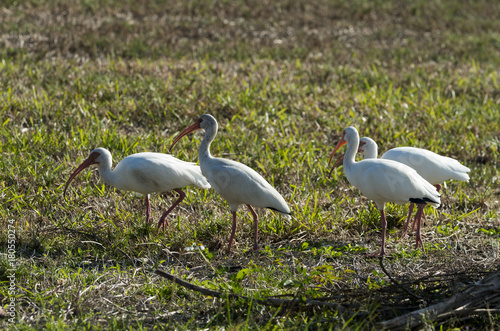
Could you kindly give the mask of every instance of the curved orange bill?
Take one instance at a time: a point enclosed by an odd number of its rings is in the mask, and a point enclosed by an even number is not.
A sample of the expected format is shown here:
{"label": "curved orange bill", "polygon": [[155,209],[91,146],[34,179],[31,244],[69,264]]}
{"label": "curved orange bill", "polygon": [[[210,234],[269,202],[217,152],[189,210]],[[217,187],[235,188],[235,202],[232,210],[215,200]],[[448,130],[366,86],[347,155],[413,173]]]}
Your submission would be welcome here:
{"label": "curved orange bill", "polygon": [[66,183],[64,191],[64,197],[65,197],[67,189],[68,188],[71,181],[81,172],[85,169],[93,164],[98,163],[94,160],[100,155],[96,153],[92,153],[79,167],[75,169]]}
{"label": "curved orange bill", "polygon": [[170,153],[171,153],[174,146],[181,138],[188,134],[197,130],[201,128],[200,125],[200,120],[197,120],[195,123],[188,127],[177,136],[174,140],[170,148]]}
{"label": "curved orange bill", "polygon": [[[336,146],[332,153],[330,157],[329,163],[329,167],[337,150],[347,142],[343,139],[345,138],[343,136]],[[331,171],[330,172],[329,176],[331,176],[331,172],[332,173],[334,168],[342,161],[343,157],[343,155],[342,154],[341,158],[337,159]]]}

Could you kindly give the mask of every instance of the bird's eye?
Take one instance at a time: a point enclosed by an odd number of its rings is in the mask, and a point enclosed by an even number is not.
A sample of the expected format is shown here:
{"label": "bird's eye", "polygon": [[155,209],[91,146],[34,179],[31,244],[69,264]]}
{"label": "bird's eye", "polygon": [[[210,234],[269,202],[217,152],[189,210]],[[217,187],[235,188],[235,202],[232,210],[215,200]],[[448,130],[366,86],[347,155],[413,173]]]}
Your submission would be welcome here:
{"label": "bird's eye", "polygon": [[203,119],[199,119],[199,123],[202,123],[203,121]]}

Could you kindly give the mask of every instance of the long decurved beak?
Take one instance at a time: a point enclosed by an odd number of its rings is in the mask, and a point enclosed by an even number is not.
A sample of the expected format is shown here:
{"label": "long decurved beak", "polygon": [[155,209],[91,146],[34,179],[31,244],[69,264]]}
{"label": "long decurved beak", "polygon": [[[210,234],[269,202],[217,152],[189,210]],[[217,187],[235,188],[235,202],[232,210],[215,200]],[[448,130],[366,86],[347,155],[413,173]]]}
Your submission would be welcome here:
{"label": "long decurved beak", "polygon": [[170,153],[171,153],[174,146],[181,138],[188,134],[197,130],[201,128],[200,125],[200,120],[197,120],[195,123],[188,127],[177,136],[174,140],[170,148]]}
{"label": "long decurved beak", "polygon": [[96,153],[92,153],[79,167],[75,169],[66,183],[63,196],[65,197],[67,189],[72,180],[81,172],[85,169],[93,164],[94,164],[98,163],[94,160],[100,155]]}
{"label": "long decurved beak", "polygon": [[[335,154],[339,148],[345,144],[346,144],[346,140],[345,142],[344,137],[343,135],[341,139],[338,143],[330,156],[329,165],[329,167],[331,163]],[[336,166],[342,162],[344,155],[342,155],[335,163],[330,172],[329,177],[330,177],[333,170]]]}
{"label": "long decurved beak", "polygon": [[345,155],[345,153],[343,154],[337,159],[332,168],[329,174],[329,178],[330,178],[332,173],[334,169],[342,163]]}

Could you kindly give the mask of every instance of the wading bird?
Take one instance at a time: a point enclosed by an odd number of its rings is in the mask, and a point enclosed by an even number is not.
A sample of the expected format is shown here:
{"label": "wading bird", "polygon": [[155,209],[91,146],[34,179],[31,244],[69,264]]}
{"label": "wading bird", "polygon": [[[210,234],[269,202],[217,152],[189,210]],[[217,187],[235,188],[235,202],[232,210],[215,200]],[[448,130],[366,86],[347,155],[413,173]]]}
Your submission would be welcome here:
{"label": "wading bird", "polygon": [[97,164],[100,177],[105,183],[121,190],[138,192],[145,196],[146,214],[146,223],[149,223],[151,213],[151,209],[149,201],[149,194],[156,192],[163,193],[173,190],[179,193],[180,197],[175,202],[162,216],[158,224],[158,228],[162,225],[165,230],[165,222],[168,226],[167,215],[184,199],[186,195],[180,188],[191,185],[206,189],[210,188],[210,185],[205,177],[201,174],[200,167],[192,163],[180,160],[170,155],[159,153],[146,152],[134,154],[126,157],[119,162],[113,170],[111,169],[112,161],[111,153],[106,148],[97,148],[90,152],[89,156],[71,175],[66,184],[64,191],[64,197],[71,181],[82,171],[93,164]]}
{"label": "wading bird", "polygon": [[215,118],[207,113],[199,117],[194,124],[188,127],[177,136],[172,144],[171,148],[184,136],[199,129],[204,129],[205,133],[204,137],[199,147],[199,160],[202,173],[208,180],[215,191],[228,202],[233,216],[231,235],[229,240],[228,251],[229,253],[235,235],[236,227],[236,213],[239,205],[246,204],[252,215],[254,220],[254,250],[259,250],[258,239],[258,215],[251,206],[272,209],[290,218],[291,211],[283,198],[264,178],[251,168],[238,162],[223,158],[213,157],[210,152],[210,145],[216,136],[218,128],[218,124]]}
{"label": "wading bird", "polygon": [[[441,190],[441,184],[448,180],[452,180],[469,181],[469,176],[467,173],[471,171],[468,167],[464,166],[458,161],[452,158],[440,155],[425,149],[410,147],[397,147],[388,151],[381,156],[381,159],[392,160],[405,164],[417,171],[417,173],[437,188],[437,192]],[[363,154],[365,159],[376,159],[378,155],[378,148],[376,142],[372,139],[368,137],[364,137],[360,139],[358,152]],[[409,207],[409,213],[402,236],[406,236],[414,205],[412,202]],[[412,227],[414,231],[416,218]]]}
{"label": "wading bird", "polygon": [[[417,203],[418,207],[416,218],[417,220],[417,242],[416,249],[422,243],[420,231],[420,218],[424,207],[427,203],[437,208],[440,204],[440,196],[435,187],[424,179],[413,169],[404,164],[392,160],[370,159],[356,162],[355,157],[359,143],[359,138],[358,131],[353,127],[347,127],[344,131],[341,139],[336,146],[330,157],[330,164],[338,148],[347,143],[347,152],[344,154],[343,163],[344,172],[349,182],[360,190],[368,199],[372,200],[380,211],[381,215],[382,231],[382,246],[379,256],[385,256],[385,241],[387,224],[384,210],[386,202],[393,202],[399,204],[404,204],[410,202]],[[343,159],[339,158],[332,168],[332,171]]]}

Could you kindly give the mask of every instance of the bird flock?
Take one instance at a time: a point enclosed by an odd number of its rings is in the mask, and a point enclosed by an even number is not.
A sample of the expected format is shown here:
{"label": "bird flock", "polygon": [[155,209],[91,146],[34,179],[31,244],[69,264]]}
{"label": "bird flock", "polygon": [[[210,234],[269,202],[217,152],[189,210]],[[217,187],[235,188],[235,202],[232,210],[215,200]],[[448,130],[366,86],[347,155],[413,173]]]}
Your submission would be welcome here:
{"label": "bird flock", "polygon": [[[201,128],[205,131],[204,137],[199,147],[199,166],[194,163],[182,161],[169,154],[147,152],[134,154],[124,158],[112,170],[112,157],[110,152],[102,147],[94,149],[83,163],[75,169],[67,181],[64,190],[64,197],[72,180],[87,167],[97,163],[100,178],[107,184],[120,190],[131,191],[143,194],[145,198],[146,214],[146,223],[150,222],[151,212],[149,195],[156,192],[162,194],[172,191],[178,192],[179,197],[168,210],[163,213],[157,225],[158,229],[169,225],[167,218],[174,208],[180,204],[186,195],[181,188],[192,185],[204,189],[213,188],[220,196],[226,200],[231,210],[233,222],[227,251],[230,252],[237,226],[237,210],[240,205],[246,205],[254,219],[254,250],[258,250],[258,216],[253,207],[272,209],[287,218],[291,218],[291,211],[285,200],[273,186],[254,170],[243,164],[229,159],[211,156],[210,145],[217,135],[218,123],[212,115],[204,114],[177,136],[171,145],[170,152],[181,138]],[[454,159],[440,155],[424,149],[409,147],[400,147],[389,150],[378,159],[376,142],[367,137],[360,138],[356,128],[349,126],[343,132],[342,137],[331,154],[330,165],[337,151],[346,143],[348,149],[335,162],[330,173],[341,163],[349,183],[359,189],[364,196],[373,201],[381,213],[382,236],[381,251],[377,256],[384,257],[387,222],[384,209],[387,202],[402,204],[410,203],[409,211],[402,237],[406,237],[414,206],[418,204],[412,230],[416,230],[416,248],[423,246],[421,235],[421,217],[425,218],[424,209],[427,204],[437,208],[441,205],[440,194],[441,184],[448,180],[469,181],[469,169]],[[355,158],[357,153],[364,155],[364,159],[356,162]]]}

